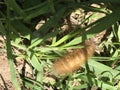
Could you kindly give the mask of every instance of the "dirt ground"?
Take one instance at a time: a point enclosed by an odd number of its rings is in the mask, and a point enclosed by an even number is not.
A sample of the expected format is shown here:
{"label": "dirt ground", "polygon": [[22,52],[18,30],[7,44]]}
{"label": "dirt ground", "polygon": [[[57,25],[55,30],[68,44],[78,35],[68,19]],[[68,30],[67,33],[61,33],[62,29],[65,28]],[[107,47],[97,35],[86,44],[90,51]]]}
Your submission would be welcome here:
{"label": "dirt ground", "polygon": [[5,46],[4,40],[2,36],[0,36],[0,90],[15,90],[12,84],[11,79],[9,65],[7,59],[6,51]]}

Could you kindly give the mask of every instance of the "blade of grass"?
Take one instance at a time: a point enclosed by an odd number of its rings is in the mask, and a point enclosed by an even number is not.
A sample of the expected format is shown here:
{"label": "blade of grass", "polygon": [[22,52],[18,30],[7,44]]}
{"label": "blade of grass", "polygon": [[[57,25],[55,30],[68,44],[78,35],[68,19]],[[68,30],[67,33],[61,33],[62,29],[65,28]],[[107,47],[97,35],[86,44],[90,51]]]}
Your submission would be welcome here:
{"label": "blade of grass", "polygon": [[82,41],[82,37],[78,37],[74,39],[68,43],[62,46],[63,47],[72,46],[73,45],[80,44]]}
{"label": "blade of grass", "polygon": [[42,37],[38,37],[34,39],[33,38],[31,44],[28,48],[28,49],[32,48],[36,46],[42,42],[48,39],[48,38],[56,36],[59,32],[60,31],[56,31],[54,32],[48,33],[48,34],[41,38]]}
{"label": "blade of grass", "polygon": [[114,23],[116,24],[112,25],[112,31],[114,35],[117,40],[120,40],[118,39],[119,35],[117,35],[117,33],[119,30],[118,31],[119,25],[118,23]]}
{"label": "blade of grass", "polygon": [[3,27],[1,20],[0,23],[0,33],[5,34],[5,32],[4,29],[5,31],[4,25]]}
{"label": "blade of grass", "polygon": [[11,46],[12,45],[17,48],[25,51],[28,49],[23,45],[19,44],[14,43],[16,42],[11,42]]}
{"label": "blade of grass", "polygon": [[32,89],[30,90],[35,90],[33,89],[37,90],[35,89],[39,90],[43,90],[43,87],[41,83],[36,82],[36,81],[26,77],[22,78],[24,77],[21,77],[23,81],[23,84],[24,82],[25,86],[29,86],[28,87]]}
{"label": "blade of grass", "polygon": [[42,35],[42,36],[46,34],[47,33],[49,29],[54,27],[55,28],[58,26],[59,22],[62,18],[63,17],[66,10],[66,8],[64,6],[62,9],[55,13],[55,15],[51,16],[53,17],[49,19],[38,31],[38,33],[41,33]]}
{"label": "blade of grass", "polygon": [[120,57],[114,56],[116,57],[92,57],[92,59],[95,59],[97,61],[113,61],[120,58]]}
{"label": "blade of grass", "polygon": [[[51,12],[50,11],[49,6],[47,2],[46,0],[46,2],[39,4],[41,5],[36,6],[33,8],[31,8],[33,9],[26,13],[29,14],[25,17],[25,21],[27,21],[31,20],[31,19],[43,14]],[[35,8],[35,9],[34,10],[34,8]]]}
{"label": "blade of grass", "polygon": [[[78,32],[70,32],[70,33],[66,35],[59,40],[50,46],[57,46],[61,44],[71,38],[78,34]],[[80,39],[80,38],[79,37],[79,39]]]}
{"label": "blade of grass", "polygon": [[7,22],[6,37],[6,42],[7,52],[8,62],[10,67],[10,71],[12,82],[16,90],[21,90],[21,89],[17,81],[16,75],[15,71],[16,73],[14,66],[12,54],[11,44],[10,35],[10,14],[9,9],[10,9],[8,1],[6,0],[7,8],[7,20],[6,18]]}
{"label": "blade of grass", "polygon": [[75,90],[79,90],[83,89],[88,88],[88,85],[86,84],[81,84],[83,85],[75,86],[72,88]]}
{"label": "blade of grass", "polygon": [[[118,9],[114,10],[114,12],[96,21],[94,26],[86,32],[87,37],[90,38],[91,36],[92,34],[92,36],[95,35],[100,32],[104,30],[109,28],[110,27],[115,23],[120,20],[120,16],[119,18],[120,14],[120,8],[116,8]],[[90,23],[90,25],[88,27],[92,25]]]}
{"label": "blade of grass", "polygon": [[120,43],[120,26],[119,24],[118,30],[117,37],[118,35],[118,40]]}
{"label": "blade of grass", "polygon": [[24,12],[19,6],[16,2],[16,0],[8,0],[9,6],[10,9],[12,7],[15,12],[22,17],[25,17],[26,15]]}
{"label": "blade of grass", "polygon": [[51,10],[52,13],[55,13],[55,9],[54,5],[55,1],[54,3],[53,0],[48,0],[49,6]]}
{"label": "blade of grass", "polygon": [[23,22],[19,20],[15,20],[11,22],[11,24],[14,28],[16,32],[17,30],[17,33],[20,33],[22,37],[27,38],[29,40],[30,40],[30,36],[31,32],[30,28],[26,27],[23,23]]}

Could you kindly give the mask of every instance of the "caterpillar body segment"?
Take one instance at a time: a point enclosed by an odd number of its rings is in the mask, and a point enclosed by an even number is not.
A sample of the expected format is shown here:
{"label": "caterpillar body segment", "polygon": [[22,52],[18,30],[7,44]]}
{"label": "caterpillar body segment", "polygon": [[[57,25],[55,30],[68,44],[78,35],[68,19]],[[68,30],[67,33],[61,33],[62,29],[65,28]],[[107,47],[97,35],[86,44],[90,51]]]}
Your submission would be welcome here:
{"label": "caterpillar body segment", "polygon": [[69,52],[64,56],[60,58],[53,63],[53,70],[54,74],[61,75],[65,75],[73,72],[79,69],[81,65],[85,63],[89,57],[90,57],[94,54],[95,48],[95,43],[94,43],[90,41],[86,41],[84,44],[84,48],[76,49],[75,49],[71,52]]}

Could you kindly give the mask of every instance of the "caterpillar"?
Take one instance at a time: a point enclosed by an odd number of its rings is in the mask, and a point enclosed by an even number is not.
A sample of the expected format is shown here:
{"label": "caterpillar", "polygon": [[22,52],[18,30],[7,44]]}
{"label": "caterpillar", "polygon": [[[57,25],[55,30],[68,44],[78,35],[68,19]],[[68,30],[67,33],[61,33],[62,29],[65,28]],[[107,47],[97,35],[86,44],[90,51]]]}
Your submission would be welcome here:
{"label": "caterpillar", "polygon": [[85,41],[83,45],[84,45],[84,48],[76,49],[75,49],[71,52],[69,52],[64,56],[60,58],[53,63],[53,70],[54,74],[60,75],[64,75],[74,72],[78,70],[82,64],[84,64],[87,60],[87,59],[93,55],[95,50],[95,46],[96,46],[94,42],[90,41]]}

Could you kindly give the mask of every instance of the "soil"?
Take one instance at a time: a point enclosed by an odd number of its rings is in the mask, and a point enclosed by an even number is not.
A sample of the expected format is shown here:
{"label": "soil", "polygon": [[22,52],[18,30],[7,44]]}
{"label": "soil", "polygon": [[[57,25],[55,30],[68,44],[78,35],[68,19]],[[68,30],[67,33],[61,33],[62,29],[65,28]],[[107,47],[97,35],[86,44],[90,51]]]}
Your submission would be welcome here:
{"label": "soil", "polygon": [[3,37],[1,35],[0,37],[0,90],[15,90],[12,84],[11,79],[9,65],[7,59],[6,51]]}

